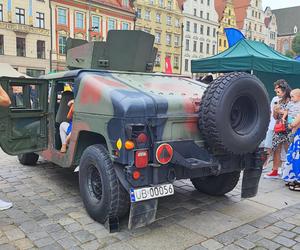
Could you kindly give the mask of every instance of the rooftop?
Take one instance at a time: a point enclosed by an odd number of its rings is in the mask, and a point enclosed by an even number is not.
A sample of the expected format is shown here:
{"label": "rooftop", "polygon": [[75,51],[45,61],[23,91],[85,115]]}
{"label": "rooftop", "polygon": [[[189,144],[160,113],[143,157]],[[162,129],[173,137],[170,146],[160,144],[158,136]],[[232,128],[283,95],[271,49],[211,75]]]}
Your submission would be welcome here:
{"label": "rooftop", "polygon": [[275,14],[277,23],[278,30],[278,34],[279,36],[296,34],[295,33],[293,28],[297,27],[297,31],[300,31],[300,21],[299,16],[300,10],[300,6],[296,6],[298,7],[294,7],[279,9],[271,11]]}

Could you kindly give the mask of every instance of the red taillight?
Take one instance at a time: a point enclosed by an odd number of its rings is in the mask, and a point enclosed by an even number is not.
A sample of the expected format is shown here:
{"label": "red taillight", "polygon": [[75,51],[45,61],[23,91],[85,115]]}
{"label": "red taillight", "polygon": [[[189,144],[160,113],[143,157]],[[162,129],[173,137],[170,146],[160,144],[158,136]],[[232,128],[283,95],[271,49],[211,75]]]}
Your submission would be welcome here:
{"label": "red taillight", "polygon": [[135,166],[138,168],[143,168],[147,167],[149,159],[148,156],[148,151],[146,150],[137,150],[135,153]]}
{"label": "red taillight", "polygon": [[139,171],[134,171],[132,175],[132,176],[134,180],[138,180],[139,179],[141,175]]}
{"label": "red taillight", "polygon": [[140,133],[137,138],[136,141],[139,143],[146,143],[148,139],[147,135],[144,133]]}

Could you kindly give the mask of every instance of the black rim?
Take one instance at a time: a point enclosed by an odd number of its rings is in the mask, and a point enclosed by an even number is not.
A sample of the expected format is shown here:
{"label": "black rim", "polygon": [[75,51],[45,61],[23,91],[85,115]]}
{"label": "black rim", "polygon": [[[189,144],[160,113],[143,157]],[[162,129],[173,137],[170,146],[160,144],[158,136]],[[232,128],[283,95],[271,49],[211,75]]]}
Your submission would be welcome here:
{"label": "black rim", "polygon": [[100,174],[98,170],[94,165],[90,165],[88,169],[88,191],[90,196],[100,201],[102,198],[102,183]]}
{"label": "black rim", "polygon": [[255,102],[247,96],[239,96],[234,102],[232,106],[230,117],[231,125],[232,129],[238,134],[243,135],[247,134],[252,130],[256,123],[257,115],[257,108]]}

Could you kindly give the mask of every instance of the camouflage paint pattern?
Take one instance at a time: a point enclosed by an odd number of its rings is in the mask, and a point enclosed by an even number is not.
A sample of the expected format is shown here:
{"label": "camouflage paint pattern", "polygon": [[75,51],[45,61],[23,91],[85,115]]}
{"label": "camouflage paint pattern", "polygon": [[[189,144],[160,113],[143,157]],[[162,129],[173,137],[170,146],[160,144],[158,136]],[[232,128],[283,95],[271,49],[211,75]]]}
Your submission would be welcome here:
{"label": "camouflage paint pattern", "polygon": [[[79,164],[75,159],[81,156],[76,156],[79,140],[79,135],[84,131],[92,132],[100,135],[104,137],[109,153],[116,149],[116,142],[120,137],[123,143],[126,139],[125,128],[126,124],[139,123],[149,123],[153,129],[155,142],[160,141],[172,141],[186,139],[191,139],[200,145],[202,144],[198,127],[198,112],[202,95],[206,88],[205,84],[186,78],[179,76],[172,76],[157,74],[112,72],[106,71],[84,71],[78,71],[74,84],[78,84],[75,94],[75,106],[73,120],[73,127],[71,135],[71,140],[66,154],[62,154],[53,147],[54,143],[54,115],[50,118],[49,143],[48,149],[40,153],[44,158],[57,164],[63,167],[68,167]],[[127,154],[123,147],[120,151],[120,155]],[[124,164],[126,157],[119,161]],[[62,73],[58,73],[58,79],[62,77]],[[56,79],[55,75],[50,75],[52,79]],[[70,71],[63,76],[71,75]],[[116,161],[119,159],[112,158]]]}

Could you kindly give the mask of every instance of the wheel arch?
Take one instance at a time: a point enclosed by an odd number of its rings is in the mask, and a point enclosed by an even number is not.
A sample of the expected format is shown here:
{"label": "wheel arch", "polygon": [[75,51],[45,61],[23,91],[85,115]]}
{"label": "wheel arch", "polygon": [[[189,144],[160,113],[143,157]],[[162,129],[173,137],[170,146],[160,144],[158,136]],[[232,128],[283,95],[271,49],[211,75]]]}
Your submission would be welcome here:
{"label": "wheel arch", "polygon": [[86,148],[92,145],[99,144],[101,144],[106,147],[107,150],[108,148],[107,141],[104,136],[98,133],[84,130],[80,131],[77,138],[77,142],[75,150],[74,159],[74,163],[75,165],[79,165],[81,157],[83,153]]}

